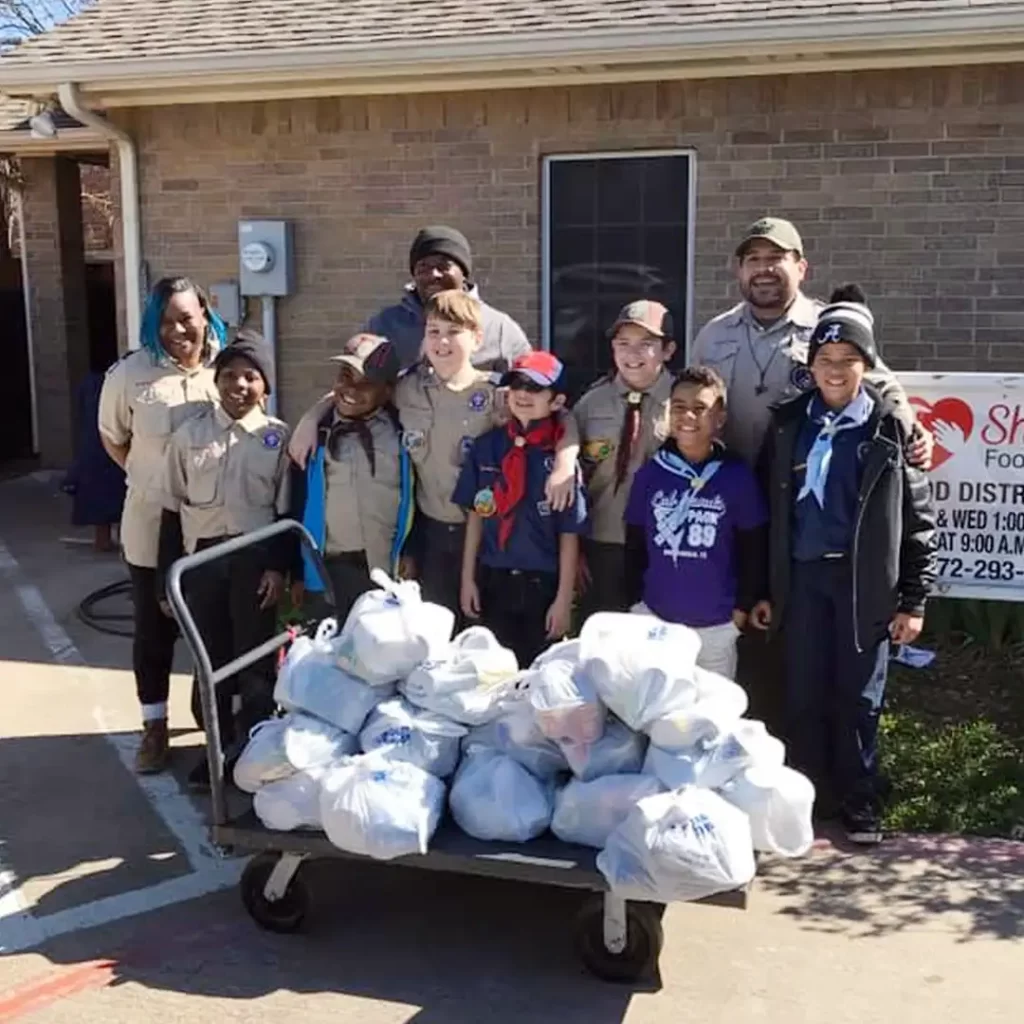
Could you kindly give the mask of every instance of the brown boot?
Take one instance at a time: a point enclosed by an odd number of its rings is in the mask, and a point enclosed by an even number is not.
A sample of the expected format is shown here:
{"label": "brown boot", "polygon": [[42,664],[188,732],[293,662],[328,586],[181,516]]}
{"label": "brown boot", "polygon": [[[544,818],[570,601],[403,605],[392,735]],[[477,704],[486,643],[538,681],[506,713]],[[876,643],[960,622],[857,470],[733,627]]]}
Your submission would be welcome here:
{"label": "brown boot", "polygon": [[162,772],[166,767],[169,751],[168,729],[166,719],[156,719],[144,723],[142,737],[136,753],[135,764],[135,771],[139,774],[154,774]]}

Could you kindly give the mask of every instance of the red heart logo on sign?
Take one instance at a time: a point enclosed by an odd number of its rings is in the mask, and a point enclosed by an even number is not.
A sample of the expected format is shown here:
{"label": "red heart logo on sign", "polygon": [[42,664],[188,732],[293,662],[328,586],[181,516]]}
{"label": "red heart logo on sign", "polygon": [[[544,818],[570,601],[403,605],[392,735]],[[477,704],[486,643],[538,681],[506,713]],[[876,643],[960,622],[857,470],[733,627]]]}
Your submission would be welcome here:
{"label": "red heart logo on sign", "polygon": [[[943,422],[960,428],[966,441],[971,435],[974,423],[973,413],[969,405],[958,398],[946,397],[934,403],[929,403],[925,400],[917,397],[910,397],[910,404],[915,410],[918,420],[925,429],[934,434],[934,423]],[[938,468],[956,453],[945,448],[936,438],[931,468]]]}

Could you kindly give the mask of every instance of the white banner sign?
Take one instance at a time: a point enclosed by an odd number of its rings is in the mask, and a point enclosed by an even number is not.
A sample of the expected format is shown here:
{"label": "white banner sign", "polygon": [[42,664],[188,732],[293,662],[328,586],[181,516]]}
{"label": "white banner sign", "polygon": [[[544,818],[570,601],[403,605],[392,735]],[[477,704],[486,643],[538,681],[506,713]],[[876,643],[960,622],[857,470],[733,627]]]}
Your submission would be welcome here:
{"label": "white banner sign", "polygon": [[900,378],[922,423],[936,439],[931,482],[937,515],[938,581],[934,592],[943,596],[1024,601],[1024,377],[976,373],[931,374],[927,373],[900,373]]}

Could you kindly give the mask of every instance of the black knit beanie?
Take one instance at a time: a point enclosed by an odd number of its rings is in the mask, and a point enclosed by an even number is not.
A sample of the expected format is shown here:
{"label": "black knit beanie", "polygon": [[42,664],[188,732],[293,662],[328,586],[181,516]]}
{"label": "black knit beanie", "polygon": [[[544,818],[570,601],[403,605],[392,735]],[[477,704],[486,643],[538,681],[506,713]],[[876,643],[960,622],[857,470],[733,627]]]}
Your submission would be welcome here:
{"label": "black knit beanie", "polygon": [[866,303],[865,295],[857,286],[848,285],[837,289],[832,295],[830,304],[822,310],[809,342],[808,365],[812,365],[819,349],[825,344],[837,342],[846,342],[857,348],[869,368],[877,366],[878,356],[874,333],[874,318]]}
{"label": "black knit beanie", "polygon": [[214,363],[215,378],[230,361],[236,358],[243,358],[259,371],[264,380],[267,395],[271,393],[274,363],[272,350],[261,335],[254,331],[242,329],[234,340],[217,354]]}
{"label": "black knit beanie", "polygon": [[472,278],[472,257],[469,243],[465,236],[455,228],[443,225],[423,227],[415,237],[410,250],[410,271],[419,260],[434,254],[440,254],[446,256],[461,266],[467,278]]}

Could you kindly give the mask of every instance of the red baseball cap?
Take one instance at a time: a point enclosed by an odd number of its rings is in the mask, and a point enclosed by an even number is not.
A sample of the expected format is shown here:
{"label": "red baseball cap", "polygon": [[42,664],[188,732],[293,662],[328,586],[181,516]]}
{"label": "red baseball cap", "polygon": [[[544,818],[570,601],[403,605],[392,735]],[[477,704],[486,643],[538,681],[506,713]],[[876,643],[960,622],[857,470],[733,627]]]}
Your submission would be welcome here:
{"label": "red baseball cap", "polygon": [[517,357],[503,376],[501,382],[502,386],[508,386],[515,376],[523,376],[543,387],[555,387],[561,378],[564,368],[562,362],[549,351],[535,350]]}

